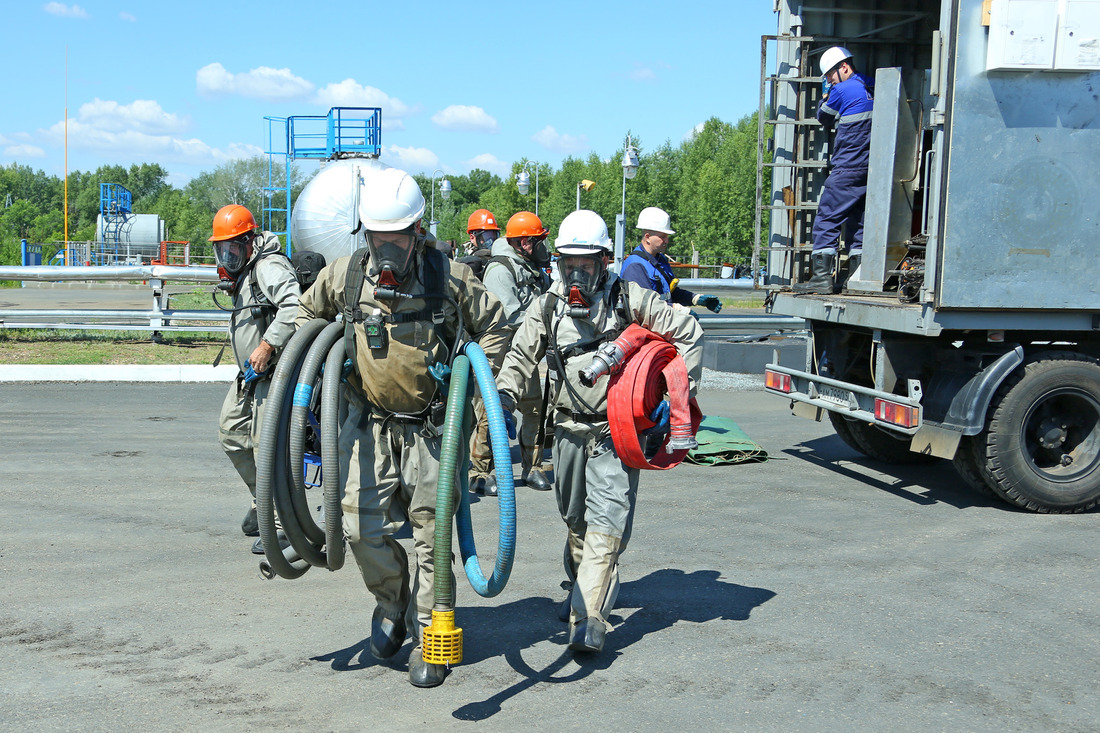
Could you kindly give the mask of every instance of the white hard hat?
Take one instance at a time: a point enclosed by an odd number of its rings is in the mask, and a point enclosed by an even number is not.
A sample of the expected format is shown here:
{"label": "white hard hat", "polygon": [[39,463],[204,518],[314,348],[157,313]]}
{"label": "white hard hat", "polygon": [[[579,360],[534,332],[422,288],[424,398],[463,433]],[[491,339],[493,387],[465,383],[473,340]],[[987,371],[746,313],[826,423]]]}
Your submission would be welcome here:
{"label": "white hard hat", "polygon": [[821,73],[823,77],[831,70],[842,62],[852,58],[852,54],[848,49],[839,46],[835,46],[826,50],[822,55],[820,59],[820,65]]}
{"label": "white hard hat", "polygon": [[589,210],[578,210],[567,215],[560,225],[555,243],[556,251],[562,254],[593,254],[611,251],[611,243],[605,222],[598,214]]}
{"label": "white hard hat", "polygon": [[359,205],[360,218],[364,229],[374,231],[399,231],[407,228],[422,218],[425,210],[425,200],[421,191],[415,180],[407,172],[394,168],[377,170],[363,169],[361,173]]}
{"label": "white hard hat", "polygon": [[647,207],[640,212],[636,226],[637,229],[659,232],[664,234],[671,235],[675,233],[671,228],[669,214],[663,210],[657,207]]}

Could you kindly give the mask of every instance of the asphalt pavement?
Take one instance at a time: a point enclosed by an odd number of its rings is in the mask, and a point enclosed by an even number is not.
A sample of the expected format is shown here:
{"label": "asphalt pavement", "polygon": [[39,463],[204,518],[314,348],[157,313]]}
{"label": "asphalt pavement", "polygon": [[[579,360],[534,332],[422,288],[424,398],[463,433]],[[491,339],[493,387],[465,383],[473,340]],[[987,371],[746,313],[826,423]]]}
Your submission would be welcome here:
{"label": "asphalt pavement", "polygon": [[[623,586],[605,653],[592,659],[570,654],[558,612],[564,530],[551,494],[518,487],[518,551],[508,587],[496,598],[477,597],[459,571],[456,624],[464,629],[464,658],[440,688],[419,691],[407,683],[408,644],[390,663],[375,662],[366,647],[373,603],[351,562],[336,574],[314,568],[299,580],[264,580],[238,526],[248,495],[216,443],[216,418],[225,384],[0,383],[0,588],[0,731],[211,730],[677,730],[1096,731],[1100,708],[1095,692],[1100,663],[1100,598],[1098,514],[1051,516],[1024,513],[967,492],[946,461],[918,467],[884,467],[854,453],[823,424],[792,417],[781,399],[761,393],[758,378],[703,381],[704,412],[732,417],[774,458],[765,463],[713,468],[690,466],[643,474],[634,536],[621,561]],[[496,501],[484,498],[473,505],[475,532],[486,571],[495,556]]]}

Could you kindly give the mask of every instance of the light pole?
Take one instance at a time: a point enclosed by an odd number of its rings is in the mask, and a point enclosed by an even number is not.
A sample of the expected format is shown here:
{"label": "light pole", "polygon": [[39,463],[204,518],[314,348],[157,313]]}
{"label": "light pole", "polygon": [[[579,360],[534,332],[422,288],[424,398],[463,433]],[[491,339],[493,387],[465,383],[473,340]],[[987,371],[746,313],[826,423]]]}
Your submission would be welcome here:
{"label": "light pole", "polygon": [[625,206],[626,180],[635,178],[639,165],[637,152],[632,143],[629,133],[624,148],[622,163],[623,173],[622,206],[621,213],[616,218],[615,256],[614,260],[616,273],[624,257],[625,231]]}
{"label": "light pole", "polygon": [[[436,173],[445,176],[442,170],[437,169],[433,172],[432,183],[432,193],[431,216],[429,225],[429,229],[432,235],[436,237],[438,221],[435,218],[434,210]],[[449,198],[452,188],[450,181],[444,177],[440,183],[440,192],[443,199],[445,200]]]}
{"label": "light pole", "polygon": [[595,185],[595,182],[587,179],[583,179],[577,184],[576,207],[575,211],[580,209],[580,193],[582,189],[587,192],[590,192]]}
{"label": "light pole", "polygon": [[534,163],[534,167],[536,180],[535,191],[535,203],[534,212],[537,217],[538,215],[539,178],[538,161],[524,161],[523,170],[515,176],[517,180],[517,187],[520,194],[526,196],[530,189],[530,176],[526,169],[530,163]]}

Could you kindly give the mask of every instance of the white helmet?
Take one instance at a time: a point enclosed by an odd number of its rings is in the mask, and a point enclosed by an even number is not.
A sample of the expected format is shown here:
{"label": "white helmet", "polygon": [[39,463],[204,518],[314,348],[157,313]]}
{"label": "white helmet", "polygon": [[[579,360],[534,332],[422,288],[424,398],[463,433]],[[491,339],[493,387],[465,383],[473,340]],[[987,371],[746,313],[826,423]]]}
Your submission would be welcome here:
{"label": "white helmet", "polygon": [[371,231],[398,231],[406,229],[422,218],[425,210],[425,199],[415,180],[407,172],[394,168],[379,170],[363,169],[360,183],[359,214],[364,229]]}
{"label": "white helmet", "polygon": [[671,229],[670,218],[668,213],[657,207],[647,207],[640,212],[636,226],[637,229],[658,232],[670,235],[676,233]]}
{"label": "white helmet", "polygon": [[830,71],[841,63],[852,58],[852,54],[848,49],[839,46],[835,46],[826,50],[822,55],[819,62],[821,73],[823,77]]}
{"label": "white helmet", "polygon": [[588,254],[605,253],[610,254],[612,248],[605,221],[597,214],[589,210],[578,210],[567,215],[560,225],[555,243],[556,250],[563,254]]}

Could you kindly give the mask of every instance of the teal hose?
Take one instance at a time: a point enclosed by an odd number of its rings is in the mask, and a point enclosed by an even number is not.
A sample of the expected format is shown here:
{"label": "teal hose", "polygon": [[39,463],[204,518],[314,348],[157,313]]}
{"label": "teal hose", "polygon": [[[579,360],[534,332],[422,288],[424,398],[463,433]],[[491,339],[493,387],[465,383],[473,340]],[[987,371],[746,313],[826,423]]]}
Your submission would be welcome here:
{"label": "teal hose", "polygon": [[[491,577],[486,579],[479,564],[470,515],[468,491],[463,490],[456,519],[461,554],[466,574],[475,592],[484,597],[492,597],[500,593],[507,583],[514,559],[516,539],[516,507],[511,452],[501,404],[488,360],[480,346],[473,342],[465,344],[464,351],[473,369],[486,411],[497,481],[500,525],[496,563]],[[439,529],[440,510],[437,506],[437,538]],[[443,464],[441,460],[440,483],[442,487]],[[451,416],[449,403],[448,408],[448,423]],[[452,367],[452,381],[456,368]],[[438,545],[436,557],[448,557],[438,554]]]}
{"label": "teal hose", "polygon": [[449,559],[452,553],[452,522],[456,467],[460,447],[469,443],[463,440],[462,424],[467,392],[470,367],[469,358],[459,355],[452,364],[445,421],[443,428],[437,486],[436,515],[434,546],[435,558],[448,558],[448,568],[445,572],[438,568],[434,578],[434,602],[436,607],[450,609],[453,604],[452,574],[449,570]]}

